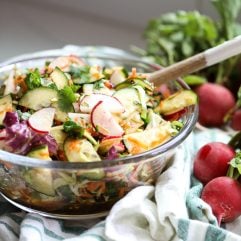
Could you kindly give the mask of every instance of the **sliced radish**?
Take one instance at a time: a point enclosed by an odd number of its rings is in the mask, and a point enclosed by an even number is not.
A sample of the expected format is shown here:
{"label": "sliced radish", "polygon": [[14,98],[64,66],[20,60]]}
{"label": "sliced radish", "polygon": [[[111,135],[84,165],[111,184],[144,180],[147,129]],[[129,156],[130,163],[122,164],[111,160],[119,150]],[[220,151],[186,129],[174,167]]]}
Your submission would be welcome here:
{"label": "sliced radish", "polygon": [[28,120],[28,123],[29,125],[34,131],[42,133],[48,133],[50,130],[53,123],[55,112],[55,108],[44,108],[40,110],[35,112],[36,113],[32,114]]}
{"label": "sliced radish", "polygon": [[111,75],[110,78],[110,82],[115,86],[120,83],[125,81],[126,78],[124,74],[122,69],[115,69]]}
{"label": "sliced radish", "polygon": [[125,111],[124,107],[118,99],[112,96],[107,95],[103,94],[90,94],[92,95],[88,95],[83,98],[80,103],[80,111],[86,113],[90,113],[95,105],[99,102],[102,101],[103,103],[106,107],[111,113],[121,113]]}
{"label": "sliced radish", "polygon": [[105,102],[99,101],[94,107],[91,113],[91,120],[92,124],[98,131],[100,133],[106,136],[120,136],[124,134],[124,132],[120,125],[118,123],[111,114],[109,110],[107,109],[105,104],[103,103]]}

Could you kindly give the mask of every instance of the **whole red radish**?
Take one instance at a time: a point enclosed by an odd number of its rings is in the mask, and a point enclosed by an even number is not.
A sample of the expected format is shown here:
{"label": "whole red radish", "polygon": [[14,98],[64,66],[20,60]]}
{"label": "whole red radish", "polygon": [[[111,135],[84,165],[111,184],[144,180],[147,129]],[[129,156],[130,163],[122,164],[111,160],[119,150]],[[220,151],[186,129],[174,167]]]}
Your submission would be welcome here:
{"label": "whole red radish", "polygon": [[225,123],[224,122],[224,118],[228,111],[235,106],[235,99],[231,91],[225,87],[214,83],[205,83],[200,86],[195,90],[199,98],[199,123],[205,126],[220,126]]}
{"label": "whole red radish", "polygon": [[226,176],[221,176],[223,177],[218,177],[210,181],[203,189],[201,196],[202,199],[211,206],[213,213],[216,217],[218,221],[219,225],[223,222],[230,222],[234,220],[241,215],[241,186],[238,181]]}
{"label": "whole red radish", "polygon": [[235,111],[231,119],[231,121],[230,126],[235,130],[241,130],[241,109],[239,109]]}
{"label": "whole red radish", "polygon": [[228,164],[231,159],[235,157],[235,152],[233,148],[228,145],[221,142],[212,142],[207,144],[200,148],[195,157],[194,161],[193,172],[196,178],[197,178],[204,184],[208,183],[211,180],[217,177],[226,175],[229,165],[230,164]]}

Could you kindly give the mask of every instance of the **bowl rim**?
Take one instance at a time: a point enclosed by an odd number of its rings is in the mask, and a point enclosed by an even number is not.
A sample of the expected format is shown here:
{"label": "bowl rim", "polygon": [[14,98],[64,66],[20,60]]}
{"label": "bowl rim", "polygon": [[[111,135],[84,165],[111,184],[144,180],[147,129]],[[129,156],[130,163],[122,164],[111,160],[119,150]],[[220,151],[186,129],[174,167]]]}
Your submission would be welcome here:
{"label": "bowl rim", "polygon": [[[164,143],[154,148],[136,155],[129,156],[122,158],[117,158],[113,160],[107,160],[95,161],[86,163],[80,162],[76,163],[70,162],[65,162],[57,160],[53,160],[49,162],[45,162],[41,160],[17,154],[11,153],[0,149],[0,165],[6,162],[13,164],[16,164],[20,166],[39,167],[43,168],[72,170],[77,169],[86,169],[86,170],[98,168],[108,168],[120,165],[123,165],[131,163],[138,163],[147,159],[154,158],[158,155],[161,155],[172,149],[176,148],[182,141],[184,141],[194,128],[197,121],[198,115],[198,104],[191,106],[187,107],[187,112],[189,112],[190,119],[188,117],[185,124],[179,133]],[[155,63],[152,63],[144,60],[140,60],[139,58],[132,56],[125,57],[117,55],[95,54],[88,55],[75,54],[81,58],[96,59],[119,61],[134,62],[145,65],[155,70],[161,69],[163,67]],[[0,72],[3,72],[5,68],[10,68],[16,64],[28,61],[34,61],[43,59],[54,58],[61,56],[69,56],[69,53],[64,53],[62,54],[53,54],[49,55],[41,56],[28,57],[11,61],[0,63]],[[177,79],[178,84],[185,89],[190,89],[190,87],[180,78]]]}

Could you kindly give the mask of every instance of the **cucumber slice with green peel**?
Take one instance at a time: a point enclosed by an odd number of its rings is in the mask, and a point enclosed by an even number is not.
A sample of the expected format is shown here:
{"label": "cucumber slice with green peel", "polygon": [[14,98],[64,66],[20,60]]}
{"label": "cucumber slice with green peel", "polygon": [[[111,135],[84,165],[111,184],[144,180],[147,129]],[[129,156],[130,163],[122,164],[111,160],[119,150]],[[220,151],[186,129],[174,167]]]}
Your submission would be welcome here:
{"label": "cucumber slice with green peel", "polygon": [[4,95],[1,99],[0,97],[0,122],[1,126],[3,123],[4,117],[5,119],[6,112],[10,112],[14,110],[13,109],[12,98],[10,94],[5,96]]}
{"label": "cucumber slice with green peel", "polygon": [[154,89],[153,85],[147,81],[143,79],[139,78],[134,78],[132,79],[126,79],[125,81],[121,82],[114,87],[116,88],[114,89],[119,90],[123,88],[126,88],[131,86],[138,85],[145,89],[150,90],[148,91],[153,91]]}
{"label": "cucumber slice with green peel", "polygon": [[189,90],[181,90],[183,91],[178,91],[178,92],[161,101],[159,105],[156,107],[155,111],[159,112],[162,114],[167,115],[172,114],[181,110],[188,106],[197,104],[198,99],[196,94],[193,91]]}
{"label": "cucumber slice with green peel", "polygon": [[[50,169],[40,168],[33,168],[29,170],[27,170],[24,174],[24,176],[25,180],[31,188],[39,192],[49,196],[53,196],[55,195],[55,191],[53,185],[53,180],[52,173]],[[51,159],[49,156],[48,146],[46,145],[42,145],[31,150],[27,155],[29,157],[40,159],[44,161],[51,161]]]}
{"label": "cucumber slice with green peel", "polygon": [[30,157],[43,160],[51,160],[50,155],[49,157],[49,153],[48,146],[46,145],[42,145],[40,146],[39,146],[35,148],[34,148],[29,152],[28,152],[27,156]]}
{"label": "cucumber slice with green peel", "polygon": [[129,115],[137,110],[141,111],[141,104],[138,92],[137,91],[135,88],[124,88],[115,92],[113,96],[119,100],[124,107],[125,111],[123,114],[123,116],[128,117]]}
{"label": "cucumber slice with green peel", "polygon": [[52,127],[49,133],[56,141],[58,145],[59,148],[62,149],[63,149],[64,142],[67,136],[67,135],[63,130],[63,126],[61,125],[59,126]]}
{"label": "cucumber slice with green peel", "polygon": [[[56,110],[54,119],[61,122],[64,122],[68,120],[68,113],[61,110],[58,105],[58,102],[54,102],[50,105],[56,109],[54,110]],[[74,110],[74,107],[73,106],[71,112],[75,111]]]}
{"label": "cucumber slice with green peel", "polygon": [[56,67],[53,72],[52,72],[50,76],[53,82],[56,84],[57,88],[58,89],[62,89],[66,86],[68,85],[68,79],[64,72],[60,69],[57,67]]}
{"label": "cucumber slice with green peel", "polygon": [[67,138],[64,143],[64,151],[67,158],[69,162],[86,162],[101,161],[101,159],[97,153],[93,146],[89,141],[85,139],[81,139]]}
{"label": "cucumber slice with green peel", "polygon": [[144,119],[145,120],[147,116],[147,104],[146,104],[148,100],[147,96],[144,89],[139,85],[135,85],[137,86],[132,86],[137,90],[139,97],[139,99],[141,104],[142,112],[141,110],[141,115],[142,119]]}
{"label": "cucumber slice with green peel", "polygon": [[89,95],[93,93],[94,88],[94,84],[84,84],[83,87],[83,92],[85,95]]}
{"label": "cucumber slice with green peel", "polygon": [[171,138],[172,129],[170,125],[170,128],[162,128],[160,127],[148,129],[141,132],[137,132],[129,134],[123,136],[123,140],[125,145],[128,150],[129,153],[134,154],[138,154],[143,152],[154,148]]}
{"label": "cucumber slice with green peel", "polygon": [[[88,140],[84,139],[79,139],[67,138],[64,144],[64,151],[67,158],[69,162],[84,162],[101,161],[101,159],[92,145]],[[103,169],[99,168],[95,168],[97,169],[88,170],[84,170],[78,171],[78,175],[80,175],[87,178],[95,180],[100,179],[104,177],[104,173]]]}
{"label": "cucumber slice with green peel", "polygon": [[78,177],[79,176],[86,177],[88,179],[95,180],[99,180],[103,178],[104,178],[105,174],[103,170],[104,169],[97,168],[96,169],[92,169],[87,171],[88,170],[81,170],[77,172]]}
{"label": "cucumber slice with green peel", "polygon": [[19,101],[19,105],[20,105],[27,108],[35,110],[39,110],[45,107],[47,107],[51,106],[54,101],[57,101],[58,97],[58,93],[56,90],[45,87],[40,87],[32,90],[30,90],[25,94],[22,97]]}
{"label": "cucumber slice with green peel", "polygon": [[55,191],[53,185],[53,180],[52,173],[50,169],[46,169],[42,168],[43,169],[37,168],[33,169],[31,169],[25,172],[24,174],[24,178],[25,180],[31,188],[39,192],[49,196],[53,196],[55,195]]}

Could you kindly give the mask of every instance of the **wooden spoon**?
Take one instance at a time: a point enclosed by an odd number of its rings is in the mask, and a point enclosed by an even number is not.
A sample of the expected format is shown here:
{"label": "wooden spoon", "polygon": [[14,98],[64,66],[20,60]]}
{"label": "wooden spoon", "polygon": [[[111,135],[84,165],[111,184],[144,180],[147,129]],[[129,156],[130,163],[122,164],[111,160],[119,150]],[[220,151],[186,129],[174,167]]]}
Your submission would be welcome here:
{"label": "wooden spoon", "polygon": [[217,46],[195,55],[184,60],[176,63],[170,66],[154,72],[149,75],[148,80],[156,86],[158,86],[168,81],[177,79],[177,78],[194,72],[200,70],[218,63],[229,58],[241,53],[241,34],[233,39],[227,41]]}

